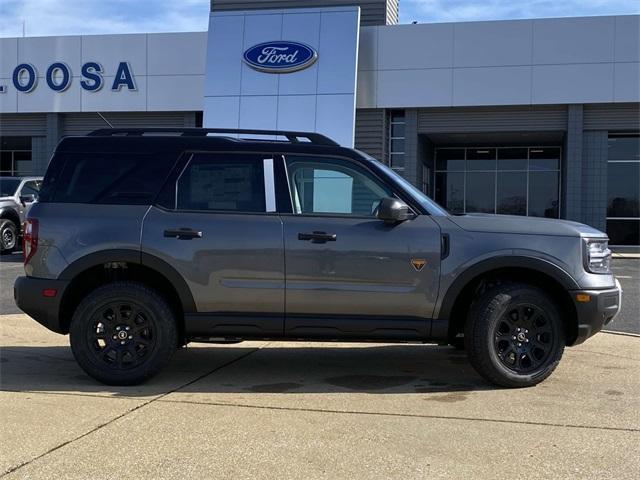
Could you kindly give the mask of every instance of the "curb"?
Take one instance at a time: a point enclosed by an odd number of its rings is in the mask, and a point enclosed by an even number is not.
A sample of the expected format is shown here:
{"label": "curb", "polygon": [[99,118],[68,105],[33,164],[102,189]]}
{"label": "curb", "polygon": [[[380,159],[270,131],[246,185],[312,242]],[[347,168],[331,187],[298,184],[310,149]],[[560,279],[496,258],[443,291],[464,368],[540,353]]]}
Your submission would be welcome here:
{"label": "curb", "polygon": [[601,330],[601,333],[605,333],[614,335],[627,336],[631,337],[640,338],[640,334],[633,333],[627,332],[623,332],[607,330]]}

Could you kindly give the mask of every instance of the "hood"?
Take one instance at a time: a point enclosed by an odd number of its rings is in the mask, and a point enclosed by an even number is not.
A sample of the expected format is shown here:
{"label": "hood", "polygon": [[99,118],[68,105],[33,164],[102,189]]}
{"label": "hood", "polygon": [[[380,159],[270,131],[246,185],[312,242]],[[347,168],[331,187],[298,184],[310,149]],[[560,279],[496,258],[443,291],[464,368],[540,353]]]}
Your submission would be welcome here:
{"label": "hood", "polygon": [[467,214],[458,216],[450,216],[450,220],[464,230],[476,232],[518,234],[581,237],[606,237],[606,234],[592,227],[573,221],[546,218],[488,214]]}
{"label": "hood", "polygon": [[15,201],[14,197],[10,196],[6,196],[4,197],[0,197],[0,203],[15,203]]}

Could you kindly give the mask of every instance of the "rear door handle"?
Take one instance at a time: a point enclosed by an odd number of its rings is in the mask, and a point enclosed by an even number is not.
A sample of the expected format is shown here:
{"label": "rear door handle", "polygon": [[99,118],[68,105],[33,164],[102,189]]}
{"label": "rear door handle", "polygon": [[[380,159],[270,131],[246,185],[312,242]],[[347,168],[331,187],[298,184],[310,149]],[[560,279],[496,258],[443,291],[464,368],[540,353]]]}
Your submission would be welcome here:
{"label": "rear door handle", "polygon": [[192,229],[186,228],[182,228],[178,229],[168,229],[164,231],[164,237],[171,238],[176,238],[180,240],[188,240],[200,238],[203,236],[202,231],[197,231]]}
{"label": "rear door handle", "polygon": [[322,243],[330,241],[337,241],[337,235],[319,231],[315,231],[311,233],[298,233],[298,239],[304,241],[311,241],[315,243]]}

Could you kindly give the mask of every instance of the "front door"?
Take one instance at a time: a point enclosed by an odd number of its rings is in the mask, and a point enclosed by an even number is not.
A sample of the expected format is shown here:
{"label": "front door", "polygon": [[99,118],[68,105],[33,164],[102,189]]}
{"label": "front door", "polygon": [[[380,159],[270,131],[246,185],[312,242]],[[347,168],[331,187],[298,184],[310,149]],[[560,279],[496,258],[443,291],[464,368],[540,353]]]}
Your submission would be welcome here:
{"label": "front door", "polygon": [[294,213],[282,216],[284,228],[286,275],[286,309],[285,332],[289,337],[427,338],[438,290],[441,240],[439,226],[427,215],[418,215],[413,219],[394,225],[388,225],[376,218],[376,208],[381,198],[394,196],[394,192],[384,182],[362,166],[346,159],[308,156],[287,156],[285,160]]}
{"label": "front door", "polygon": [[276,212],[273,184],[273,160],[262,155],[224,153],[197,153],[189,156],[185,166],[179,165],[180,172],[175,180],[171,180],[167,191],[161,196],[163,205],[152,207],[144,221],[142,244],[143,253],[163,260],[175,269],[186,282],[196,304],[197,313],[185,316],[187,331],[193,335],[214,337],[227,335],[262,336],[282,335],[284,324],[284,265],[282,223]]}

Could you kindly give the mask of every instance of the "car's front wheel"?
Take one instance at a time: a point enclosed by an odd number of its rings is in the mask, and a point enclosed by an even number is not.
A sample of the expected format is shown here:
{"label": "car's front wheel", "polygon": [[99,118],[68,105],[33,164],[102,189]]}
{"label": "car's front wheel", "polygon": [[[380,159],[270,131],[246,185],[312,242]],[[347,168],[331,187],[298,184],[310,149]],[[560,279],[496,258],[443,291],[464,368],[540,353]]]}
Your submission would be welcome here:
{"label": "car's front wheel", "polygon": [[112,385],[132,385],[141,383],[155,375],[167,365],[177,346],[177,332],[175,316],[168,304],[158,293],[142,284],[134,282],[116,282],[98,288],[89,294],[78,306],[72,318],[70,328],[70,344],[75,358],[84,371],[98,381]]}
{"label": "car's front wheel", "polygon": [[18,228],[12,220],[6,219],[2,219],[0,222],[0,252],[4,254],[7,253],[11,253],[15,248],[18,242]]}
{"label": "car's front wheel", "polygon": [[502,283],[491,288],[479,295],[473,303],[467,320],[464,339],[469,358],[472,365],[484,378],[497,385],[507,387],[526,387],[535,385],[548,377],[558,365],[564,351],[565,339],[561,311],[556,302],[548,293],[538,287],[517,283]]}

